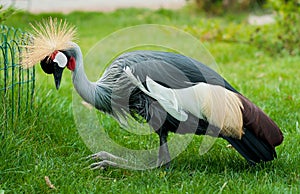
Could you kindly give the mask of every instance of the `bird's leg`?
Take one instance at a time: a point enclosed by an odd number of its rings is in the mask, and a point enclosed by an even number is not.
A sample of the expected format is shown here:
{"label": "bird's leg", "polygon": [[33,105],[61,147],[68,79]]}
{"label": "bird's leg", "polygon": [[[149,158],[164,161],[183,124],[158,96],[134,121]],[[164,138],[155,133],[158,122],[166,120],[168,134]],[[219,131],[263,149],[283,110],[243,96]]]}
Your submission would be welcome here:
{"label": "bird's leg", "polygon": [[104,169],[104,168],[109,166],[116,167],[124,168],[124,167],[128,166],[128,160],[125,159],[114,155],[110,153],[103,151],[93,154],[87,157],[87,159],[100,160],[101,160],[100,162],[96,162],[90,165],[90,168],[94,170],[97,169]]}
{"label": "bird's leg", "polygon": [[158,167],[165,165],[166,168],[169,168],[171,159],[170,156],[170,155],[167,143],[167,135],[163,134],[161,134],[159,135],[160,139],[160,146],[158,156],[157,166],[160,166]]}

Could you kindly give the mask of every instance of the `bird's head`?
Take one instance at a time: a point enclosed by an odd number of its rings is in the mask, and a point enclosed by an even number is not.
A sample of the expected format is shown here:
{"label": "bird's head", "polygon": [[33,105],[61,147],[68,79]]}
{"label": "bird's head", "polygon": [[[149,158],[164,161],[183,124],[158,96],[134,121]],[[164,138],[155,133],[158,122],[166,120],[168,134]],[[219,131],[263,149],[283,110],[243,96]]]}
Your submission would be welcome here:
{"label": "bird's head", "polygon": [[47,56],[42,60],[40,62],[41,67],[44,72],[48,74],[53,74],[55,83],[56,89],[59,89],[62,76],[64,69],[67,68],[72,71],[74,71],[75,70],[76,62],[75,58],[70,51],[59,51],[55,50],[50,56]]}
{"label": "bird's head", "polygon": [[65,21],[49,18],[49,19],[35,25],[31,25],[33,29],[31,40],[26,46],[26,52],[23,53],[23,60],[22,65],[26,68],[31,67],[39,63],[40,63],[42,68],[45,73],[49,74],[53,74],[55,82],[56,88],[59,89],[60,83],[64,69],[67,68],[74,72],[76,63],[75,59],[74,48],[76,44],[73,41],[76,31],[74,27],[68,25]]}

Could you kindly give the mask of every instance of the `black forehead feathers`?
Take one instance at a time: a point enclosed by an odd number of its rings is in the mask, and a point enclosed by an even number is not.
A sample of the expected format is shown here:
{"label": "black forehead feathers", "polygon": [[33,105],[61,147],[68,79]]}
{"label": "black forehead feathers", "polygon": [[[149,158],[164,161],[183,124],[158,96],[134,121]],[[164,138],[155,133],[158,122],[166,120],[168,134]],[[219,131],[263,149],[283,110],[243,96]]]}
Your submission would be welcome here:
{"label": "black forehead feathers", "polygon": [[50,74],[52,74],[54,71],[54,63],[50,58],[49,56],[45,57],[40,63],[41,67],[45,73]]}

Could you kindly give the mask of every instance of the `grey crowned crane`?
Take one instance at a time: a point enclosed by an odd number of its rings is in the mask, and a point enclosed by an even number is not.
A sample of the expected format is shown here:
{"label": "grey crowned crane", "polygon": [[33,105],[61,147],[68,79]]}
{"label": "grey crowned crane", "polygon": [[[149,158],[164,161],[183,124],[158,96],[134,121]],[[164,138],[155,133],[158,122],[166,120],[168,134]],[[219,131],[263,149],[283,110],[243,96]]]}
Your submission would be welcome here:
{"label": "grey crowned crane", "polygon": [[[284,137],[278,126],[264,112],[236,90],[216,72],[200,62],[186,56],[169,52],[153,51],[135,51],[122,54],[111,63],[102,76],[97,82],[90,82],[84,71],[83,57],[79,46],[72,41],[76,30],[64,22],[50,19],[49,21],[33,26],[34,31],[32,44],[27,45],[27,52],[24,56],[24,66],[29,67],[39,62],[44,72],[48,74],[53,74],[56,88],[59,88],[63,71],[67,68],[72,72],[72,79],[75,89],[84,100],[92,105],[97,109],[117,117],[124,117],[130,115],[136,118],[141,116],[153,128],[160,138],[160,147],[158,153],[158,165],[169,164],[170,158],[167,142],[168,133],[172,132],[181,134],[192,133],[199,135],[208,134],[222,138],[228,141],[249,163],[254,164],[264,161],[270,161],[276,158],[275,146],[281,145]],[[105,160],[94,164],[94,168],[102,167],[108,165],[118,166],[117,162],[119,158],[106,152],[101,152],[92,156]],[[178,130],[180,124],[185,130]]]}

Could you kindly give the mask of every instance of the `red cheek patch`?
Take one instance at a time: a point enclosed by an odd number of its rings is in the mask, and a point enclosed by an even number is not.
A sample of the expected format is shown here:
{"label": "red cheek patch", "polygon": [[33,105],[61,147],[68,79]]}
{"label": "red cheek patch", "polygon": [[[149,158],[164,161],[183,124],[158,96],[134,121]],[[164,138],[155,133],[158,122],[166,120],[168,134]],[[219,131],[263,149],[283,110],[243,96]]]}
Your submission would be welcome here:
{"label": "red cheek patch", "polygon": [[74,57],[70,57],[69,62],[68,60],[67,68],[72,71],[74,71],[76,66],[76,61]]}

